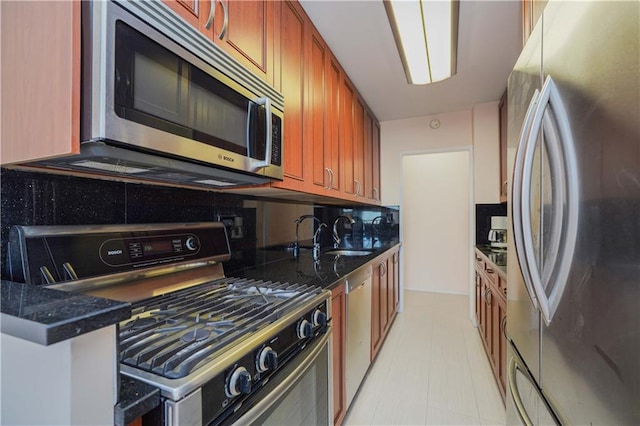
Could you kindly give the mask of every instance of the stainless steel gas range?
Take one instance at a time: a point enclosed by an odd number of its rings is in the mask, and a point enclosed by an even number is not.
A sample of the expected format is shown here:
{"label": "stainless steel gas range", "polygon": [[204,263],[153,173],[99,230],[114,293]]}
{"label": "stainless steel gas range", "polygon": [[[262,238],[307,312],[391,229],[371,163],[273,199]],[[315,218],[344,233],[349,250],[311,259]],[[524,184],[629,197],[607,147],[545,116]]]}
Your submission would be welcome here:
{"label": "stainless steel gas range", "polygon": [[121,373],[138,379],[160,388],[162,397],[161,423],[168,425],[241,424],[328,424],[332,422],[332,389],[330,292],[319,288],[296,284],[225,277],[221,262],[231,258],[225,228],[221,223],[126,225],[118,226],[13,227],[10,232],[8,263],[13,280],[69,291],[132,302],[132,317],[119,325],[119,356]]}

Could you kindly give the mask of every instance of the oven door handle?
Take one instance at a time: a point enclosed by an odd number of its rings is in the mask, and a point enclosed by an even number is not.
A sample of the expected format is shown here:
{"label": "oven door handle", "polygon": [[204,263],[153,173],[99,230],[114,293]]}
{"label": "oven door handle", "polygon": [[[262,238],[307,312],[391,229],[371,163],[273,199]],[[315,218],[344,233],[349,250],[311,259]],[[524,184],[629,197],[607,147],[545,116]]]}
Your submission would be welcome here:
{"label": "oven door handle", "polygon": [[[255,403],[250,410],[245,413],[237,422],[237,424],[247,425],[252,424],[256,421],[291,388],[295,385],[298,381],[314,364],[322,351],[328,344],[330,347],[331,329],[330,326],[326,333],[312,344],[306,355],[292,371],[275,387],[263,398]],[[329,405],[329,419],[333,418],[333,411],[332,404],[333,400],[331,379],[333,376],[330,370],[328,376],[329,377],[328,388],[330,394],[328,399]],[[329,348],[329,360],[331,357],[331,348]]]}

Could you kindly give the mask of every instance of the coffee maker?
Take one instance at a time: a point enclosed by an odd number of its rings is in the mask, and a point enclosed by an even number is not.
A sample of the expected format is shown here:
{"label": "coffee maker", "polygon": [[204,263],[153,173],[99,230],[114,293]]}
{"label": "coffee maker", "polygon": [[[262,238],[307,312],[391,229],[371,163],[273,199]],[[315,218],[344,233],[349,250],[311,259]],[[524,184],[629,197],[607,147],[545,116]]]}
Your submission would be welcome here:
{"label": "coffee maker", "polygon": [[489,231],[488,238],[490,245],[493,249],[506,250],[507,246],[507,216],[491,216],[491,230]]}

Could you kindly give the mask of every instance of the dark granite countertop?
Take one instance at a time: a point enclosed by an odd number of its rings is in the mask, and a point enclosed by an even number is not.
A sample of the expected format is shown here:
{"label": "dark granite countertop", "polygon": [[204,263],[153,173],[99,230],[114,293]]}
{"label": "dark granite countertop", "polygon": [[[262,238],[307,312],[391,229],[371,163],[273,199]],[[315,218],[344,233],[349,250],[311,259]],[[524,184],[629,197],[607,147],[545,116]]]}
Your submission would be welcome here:
{"label": "dark granite countertop", "polygon": [[506,250],[496,250],[490,246],[484,245],[476,245],[475,247],[492,263],[493,263],[501,274],[506,278],[507,270],[507,254]]}
{"label": "dark granite countertop", "polygon": [[0,282],[1,298],[0,310],[1,314],[1,332],[7,334],[43,345],[49,345],[115,324],[131,316],[131,304],[43,287],[6,281]]}
{"label": "dark granite countertop", "polygon": [[114,409],[114,424],[117,426],[125,426],[141,416],[156,408],[160,403],[160,389],[153,386],[133,378],[121,374],[119,400]]}
{"label": "dark granite countertop", "polygon": [[[372,244],[370,239],[344,243],[341,248],[356,250],[360,249],[371,250],[371,254],[364,256],[338,256],[326,253],[334,247],[323,247],[318,262],[314,262],[311,249],[302,248],[298,259],[294,259],[293,254],[287,246],[283,246],[236,253],[231,254],[237,258],[242,257],[246,259],[256,255],[256,262],[245,262],[240,268],[234,269],[225,267],[225,275],[229,276],[265,280],[295,283],[318,286],[329,289],[333,288],[339,284],[341,280],[354,271],[387,251],[400,244],[398,239],[378,241]],[[305,242],[301,242],[301,247],[305,247]]]}

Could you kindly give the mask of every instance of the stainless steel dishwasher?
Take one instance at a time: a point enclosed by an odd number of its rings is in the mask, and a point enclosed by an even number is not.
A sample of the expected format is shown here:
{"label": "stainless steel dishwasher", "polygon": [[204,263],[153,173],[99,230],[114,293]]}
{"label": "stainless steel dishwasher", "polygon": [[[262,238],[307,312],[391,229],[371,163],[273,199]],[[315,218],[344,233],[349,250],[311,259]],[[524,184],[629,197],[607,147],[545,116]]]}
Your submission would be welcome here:
{"label": "stainless steel dishwasher", "polygon": [[346,279],[347,304],[346,327],[346,353],[345,372],[347,407],[350,405],[365,375],[370,364],[371,342],[371,308],[372,286],[372,267],[369,266],[351,275]]}

